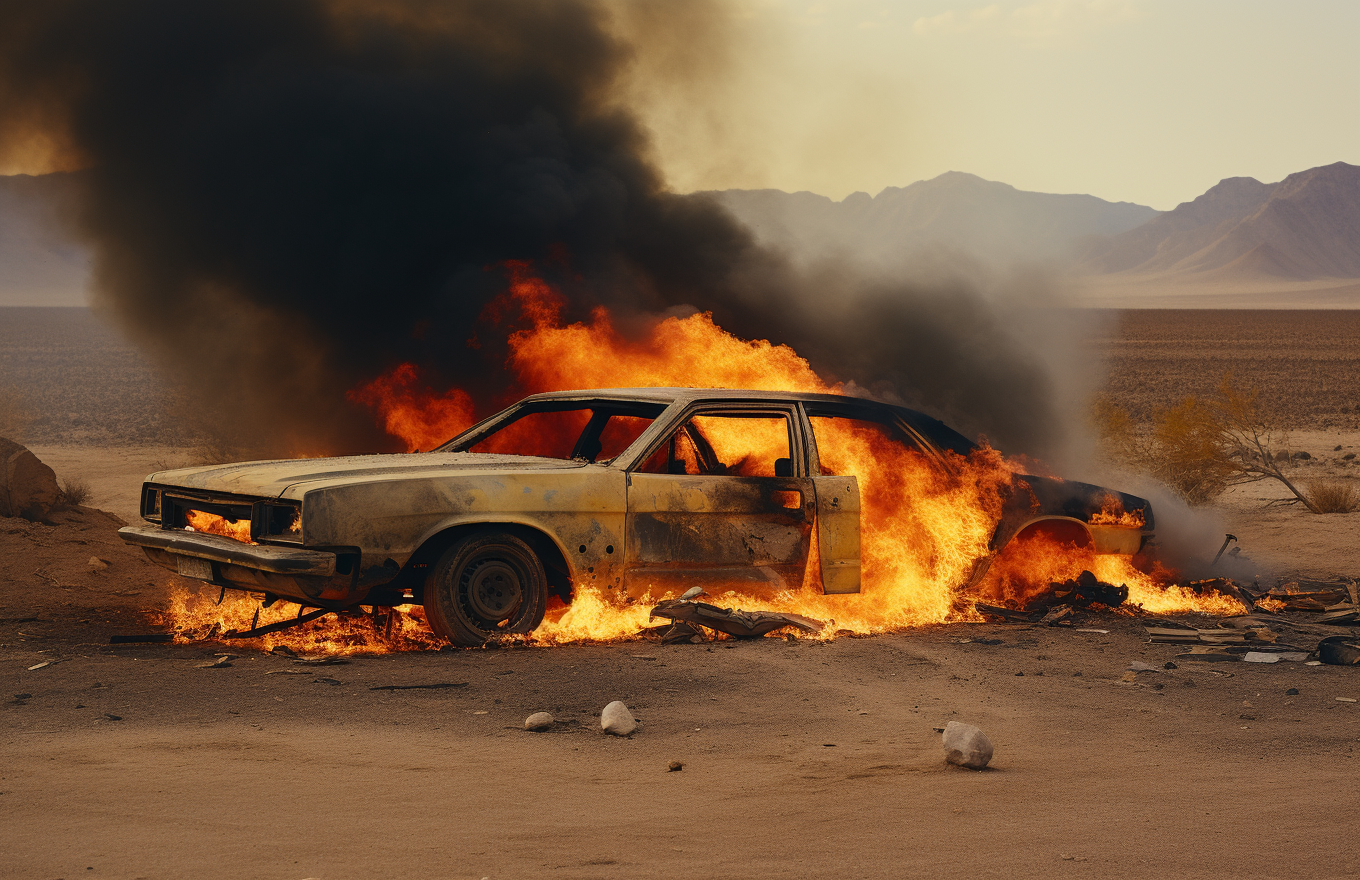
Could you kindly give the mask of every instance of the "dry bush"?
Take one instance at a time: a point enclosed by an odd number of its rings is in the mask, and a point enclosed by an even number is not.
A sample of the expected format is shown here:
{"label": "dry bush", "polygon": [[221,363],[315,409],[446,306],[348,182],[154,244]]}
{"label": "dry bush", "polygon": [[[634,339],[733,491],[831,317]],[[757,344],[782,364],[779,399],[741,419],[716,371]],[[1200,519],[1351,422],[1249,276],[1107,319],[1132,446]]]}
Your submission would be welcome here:
{"label": "dry bush", "polygon": [[1313,481],[1304,486],[1304,492],[1317,513],[1351,513],[1360,510],[1360,489],[1353,480],[1326,480],[1324,481]]}
{"label": "dry bush", "polygon": [[1187,398],[1175,406],[1157,413],[1152,433],[1151,447],[1144,456],[1146,468],[1191,505],[1200,505],[1213,500],[1229,486],[1237,469],[1224,453],[1220,424],[1212,407],[1192,398]]}
{"label": "dry bush", "polygon": [[91,491],[88,481],[78,477],[71,477],[59,481],[60,500],[63,505],[71,507],[77,507],[83,505],[89,498]]}
{"label": "dry bush", "polygon": [[1290,503],[1301,503],[1314,513],[1324,512],[1282,470],[1290,464],[1287,457],[1277,458],[1272,451],[1285,443],[1286,435],[1263,415],[1258,391],[1240,392],[1230,372],[1225,374],[1215,396],[1207,401],[1188,397],[1175,406],[1156,412],[1150,432],[1130,431],[1117,413],[1096,411],[1096,419],[1107,449],[1122,449],[1124,460],[1158,478],[1190,504],[1204,504],[1232,485],[1271,479],[1282,483],[1294,497]]}

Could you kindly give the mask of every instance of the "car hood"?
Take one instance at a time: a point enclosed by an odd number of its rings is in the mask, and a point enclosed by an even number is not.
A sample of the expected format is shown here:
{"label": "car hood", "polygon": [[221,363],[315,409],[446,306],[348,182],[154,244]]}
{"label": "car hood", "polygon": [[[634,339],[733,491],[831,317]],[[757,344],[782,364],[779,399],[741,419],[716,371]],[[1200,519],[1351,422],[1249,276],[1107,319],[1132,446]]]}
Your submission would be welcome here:
{"label": "car hood", "polygon": [[524,456],[469,453],[412,453],[248,462],[162,471],[146,477],[149,483],[237,495],[271,498],[281,497],[291,488],[305,489],[307,484],[343,482],[348,479],[367,481],[372,479],[463,475],[479,473],[488,475],[552,471],[587,467],[586,462]]}
{"label": "car hood", "polygon": [[1155,526],[1150,502],[1140,497],[1093,484],[1032,475],[1022,475],[1017,478],[1017,485],[1024,484],[1029,490],[1015,493],[1008,506],[1018,510],[1068,517],[1086,522],[1094,515],[1112,509],[1130,513],[1140,513],[1144,521],[1143,529],[1151,532]]}

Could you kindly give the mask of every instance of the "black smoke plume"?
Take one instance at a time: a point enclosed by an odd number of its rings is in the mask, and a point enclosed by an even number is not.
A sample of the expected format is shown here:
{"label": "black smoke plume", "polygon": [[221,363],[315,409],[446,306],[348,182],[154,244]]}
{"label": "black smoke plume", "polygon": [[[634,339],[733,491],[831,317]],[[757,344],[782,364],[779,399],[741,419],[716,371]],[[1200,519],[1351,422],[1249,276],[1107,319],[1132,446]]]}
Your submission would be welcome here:
{"label": "black smoke plume", "polygon": [[176,377],[193,385],[218,422],[243,428],[264,449],[370,450],[391,446],[345,392],[403,361],[418,363],[433,384],[463,386],[486,409],[500,402],[509,385],[503,346],[477,332],[479,316],[506,284],[499,262],[526,259],[569,296],[568,320],[584,318],[598,303],[635,317],[687,305],[709,311],[732,333],[793,345],[824,375],[914,403],[1019,451],[1047,452],[1058,424],[1050,375],[991,306],[965,285],[943,290],[795,270],[709,201],[671,194],[650,158],[646,133],[616,98],[634,51],[611,28],[608,8],[582,0],[0,0],[0,149],[46,142],[63,162],[81,169],[80,230],[96,245],[100,297]]}

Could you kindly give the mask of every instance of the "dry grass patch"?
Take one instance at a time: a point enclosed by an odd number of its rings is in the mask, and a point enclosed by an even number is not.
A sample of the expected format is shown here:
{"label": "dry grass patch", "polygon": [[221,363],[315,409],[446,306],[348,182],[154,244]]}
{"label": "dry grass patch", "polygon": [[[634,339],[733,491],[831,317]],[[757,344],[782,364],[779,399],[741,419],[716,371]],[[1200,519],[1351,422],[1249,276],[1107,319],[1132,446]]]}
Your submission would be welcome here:
{"label": "dry grass patch", "polygon": [[65,478],[59,482],[59,490],[62,503],[67,506],[74,507],[82,506],[89,498],[91,491],[88,481],[78,477]]}
{"label": "dry grass patch", "polygon": [[1313,507],[1320,513],[1350,513],[1360,510],[1360,488],[1354,480],[1321,480],[1308,482],[1304,490]]}

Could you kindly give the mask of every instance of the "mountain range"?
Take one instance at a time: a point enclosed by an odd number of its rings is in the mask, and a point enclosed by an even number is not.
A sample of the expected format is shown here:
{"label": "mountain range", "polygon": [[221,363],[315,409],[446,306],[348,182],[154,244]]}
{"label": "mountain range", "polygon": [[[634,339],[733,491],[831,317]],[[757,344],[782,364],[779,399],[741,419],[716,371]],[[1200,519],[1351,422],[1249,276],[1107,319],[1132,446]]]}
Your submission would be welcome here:
{"label": "mountain range", "polygon": [[1091,235],[1108,236],[1131,230],[1155,218],[1160,213],[1149,207],[1125,202],[1113,203],[1088,195],[1062,195],[1024,191],[967,173],[951,172],[904,187],[889,187],[874,196],[859,191],[838,202],[809,192],[786,193],[779,190],[728,190],[709,193],[752,230],[761,241],[801,255],[816,257],[840,255],[875,264],[891,265],[926,251],[940,248],[991,261],[1070,259],[1076,242]]}
{"label": "mountain range", "polygon": [[1079,263],[1093,274],[1129,273],[1211,278],[1221,280],[1275,278],[1295,281],[1360,278],[1360,167],[1339,162],[1289,175],[1279,183],[1265,184],[1251,178],[1227,178],[1202,195],[1135,228],[1087,244],[1079,255]]}
{"label": "mountain range", "polygon": [[[1020,263],[1041,263],[1080,279],[1089,304],[1128,306],[1360,306],[1360,167],[1340,162],[1292,174],[1275,184],[1242,177],[1226,178],[1195,199],[1166,212],[1127,202],[1111,202],[1089,195],[1028,192],[966,173],[950,172],[903,187],[889,187],[873,196],[860,191],[838,201],[809,192],[731,189],[695,195],[718,200],[760,240],[804,259],[836,257],[880,269],[901,270],[923,255],[950,254],[1003,267]],[[70,175],[0,176],[0,305],[75,305],[87,302],[90,270],[89,252],[65,233],[58,218],[74,184]]]}

